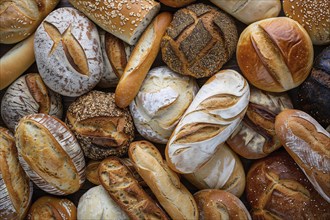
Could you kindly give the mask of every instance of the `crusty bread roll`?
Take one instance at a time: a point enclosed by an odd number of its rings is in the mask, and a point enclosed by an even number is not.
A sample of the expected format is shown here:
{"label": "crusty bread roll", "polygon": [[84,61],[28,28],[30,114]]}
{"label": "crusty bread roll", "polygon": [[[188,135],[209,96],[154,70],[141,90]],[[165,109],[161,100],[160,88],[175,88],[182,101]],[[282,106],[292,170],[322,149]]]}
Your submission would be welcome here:
{"label": "crusty bread roll", "polygon": [[59,198],[48,196],[44,196],[36,200],[31,207],[27,216],[27,220],[31,220],[54,219],[76,220],[77,218],[77,209],[73,202],[65,198]]}
{"label": "crusty bread roll", "polygon": [[26,115],[37,113],[43,113],[51,115],[61,119],[63,111],[61,96],[48,88],[46,86],[43,82],[39,74],[35,73],[28,73],[30,74],[23,75],[12,84],[10,86],[6,91],[1,101],[1,116],[4,122],[10,130],[14,131],[15,126],[17,125],[20,119]]}
{"label": "crusty bread roll", "polygon": [[225,219],[232,219],[247,220],[251,220],[251,216],[243,203],[237,197],[230,193],[225,191],[213,189],[208,189],[202,190],[194,194],[194,197],[197,203],[199,211],[199,220]]}
{"label": "crusty bread roll", "polygon": [[303,171],[314,187],[320,194],[320,195],[330,203],[330,134],[314,119],[306,113],[298,110],[290,109],[281,112],[276,118],[275,125],[276,133],[280,139],[281,142],[291,156]]}
{"label": "crusty bread roll", "polygon": [[32,114],[22,118],[16,128],[15,138],[19,156],[19,160],[23,168],[32,181],[41,189],[51,194],[58,195],[62,195],[71,194],[79,190],[80,186],[85,182],[85,162],[82,151],[76,139],[72,133],[63,122],[56,118],[45,114],[40,113],[38,114]]}
{"label": "crusty bread roll", "polygon": [[91,188],[85,193],[80,197],[77,209],[77,214],[78,220],[129,220],[129,218],[123,210],[119,206],[109,195],[107,191],[101,186],[96,186]]}
{"label": "crusty bread roll", "polygon": [[239,73],[233,70],[222,70],[208,80],[199,91],[194,99],[182,117],[172,134],[167,144],[165,151],[166,159],[170,167],[174,170],[180,173],[192,173],[197,170],[213,156],[220,144],[225,142],[234,131],[241,121],[246,111],[250,95],[248,83]]}
{"label": "crusty bread roll", "polygon": [[236,153],[245,158],[250,159],[258,159],[266,156],[277,149],[282,146],[279,139],[276,135],[275,130],[275,117],[283,110],[293,108],[289,96],[284,93],[272,93],[263,91],[251,86],[250,91],[250,100],[246,114],[241,123],[227,141],[227,143]]}
{"label": "crusty bread roll", "polygon": [[329,0],[294,0],[296,1],[288,0],[283,0],[283,8],[285,15],[301,24],[306,30],[311,38],[313,44],[318,45],[324,45],[330,43],[330,24],[329,20],[330,16],[330,4]]}
{"label": "crusty bread roll", "polygon": [[220,189],[229,192],[235,196],[239,197],[243,194],[245,186],[245,174],[243,166],[238,156],[229,148],[227,144],[223,143],[209,160],[193,173],[183,175],[186,179],[200,190],[205,189]]}
{"label": "crusty bread roll", "polygon": [[281,10],[281,1],[279,0],[222,0],[209,0],[214,4],[222,9],[237,19],[246,24],[250,24],[256,21],[262,20],[268,18],[277,17]]}
{"label": "crusty bread roll", "polygon": [[0,90],[4,89],[14,81],[35,62],[34,47],[34,34],[28,38],[21,42],[16,45],[10,50],[0,58]]}
{"label": "crusty bread roll", "polygon": [[65,121],[78,140],[84,152],[85,156],[94,160],[101,160],[109,156],[122,156],[127,152],[129,145],[134,140],[134,124],[128,108],[123,109],[119,108],[115,105],[115,100],[114,93],[108,93],[94,90],[75,100],[68,108]]}
{"label": "crusty bread roll", "polygon": [[101,161],[97,161],[91,160],[87,163],[86,170],[86,177],[88,181],[96,185],[100,185],[99,179],[98,176],[98,168]]}
{"label": "crusty bread roll", "polygon": [[9,44],[16,43],[26,38],[32,34],[36,29],[42,20],[53,10],[60,0],[28,0],[20,1],[2,0],[0,6],[0,43]]}
{"label": "crusty bread roll", "polygon": [[167,220],[168,218],[165,213],[149,196],[141,187],[126,166],[121,162],[119,158],[113,157],[109,157],[101,162],[99,166],[99,179],[102,185],[107,191],[112,198],[132,220],[152,219]]}
{"label": "crusty bread roll", "polygon": [[321,197],[313,187],[299,167],[285,151],[275,152],[264,158],[255,162],[251,167],[247,175],[246,196],[248,202],[251,206],[251,210],[250,212],[253,219],[267,219],[290,220],[301,220],[306,219],[321,220],[319,219],[325,220],[330,218],[330,204]]}
{"label": "crusty bread roll", "polygon": [[155,59],[160,49],[160,45],[161,39],[165,32],[167,27],[170,23],[172,19],[172,15],[168,12],[163,12],[158,15],[155,18],[147,28],[135,46],[129,59],[123,74],[120,79],[115,91],[116,95],[115,97],[117,105],[121,108],[127,107],[131,103],[138,92],[141,86],[143,81]]}
{"label": "crusty bread roll", "polygon": [[177,174],[170,169],[155,146],[149,142],[145,141],[135,141],[137,142],[132,142],[129,148],[129,156],[141,177],[143,178],[154,194],[161,205],[172,219],[182,219],[191,220],[198,219],[198,211],[196,203],[192,195],[181,182]]}
{"label": "crusty bread roll", "polygon": [[145,138],[151,141],[158,143],[166,144],[168,140],[179,120],[194,98],[199,88],[195,80],[191,77],[187,76],[183,76],[174,72],[164,65],[160,67],[157,67],[149,71],[141,87],[139,92],[132,103],[130,105],[130,110],[136,127],[139,133]]}
{"label": "crusty bread roll", "polygon": [[13,134],[6,128],[0,127],[0,190],[0,219],[16,219],[20,220],[24,219],[30,205],[33,191],[32,183],[29,179],[19,163],[17,151]]}
{"label": "crusty bread roll", "polygon": [[281,92],[289,90],[298,86],[306,79],[312,67],[314,54],[312,42],[306,30],[297,22],[291,19],[284,17],[278,17],[261,20],[250,25],[241,33],[237,46],[236,57],[240,69],[249,82],[258,88],[266,91],[275,92]]}
{"label": "crusty bread roll", "polygon": [[86,16],[74,8],[65,7],[57,9],[49,14],[44,20],[38,28],[35,35],[34,48],[38,70],[43,80],[48,87],[59,94],[72,97],[77,97],[89,91],[100,81],[103,71],[103,59],[99,36],[97,28]]}
{"label": "crusty bread roll", "polygon": [[158,0],[165,5],[176,8],[182,7],[187,5],[191,3],[197,1],[195,0]]}
{"label": "crusty bread roll", "polygon": [[74,0],[69,0],[70,3],[79,10],[81,11],[99,26],[108,32],[112,34],[121,39],[132,46],[136,43],[140,36],[158,12],[160,8],[160,4],[156,1],[151,0],[145,1],[114,1],[110,2],[106,1],[75,0]]}
{"label": "crusty bread roll", "polygon": [[196,78],[209,77],[215,74],[232,56],[236,48],[238,36],[237,30],[234,22],[228,15],[214,7],[202,3],[198,4],[193,4],[179,10],[174,15],[173,20],[167,30],[165,35],[162,39],[161,45],[162,57],[163,61],[174,71],[184,75],[189,75]]}

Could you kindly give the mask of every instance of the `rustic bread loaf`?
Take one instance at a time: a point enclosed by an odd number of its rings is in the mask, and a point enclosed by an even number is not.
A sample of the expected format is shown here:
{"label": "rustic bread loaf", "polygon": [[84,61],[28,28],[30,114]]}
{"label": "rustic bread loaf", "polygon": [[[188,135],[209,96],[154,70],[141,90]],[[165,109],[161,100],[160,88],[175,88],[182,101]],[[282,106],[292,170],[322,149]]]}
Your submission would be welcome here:
{"label": "rustic bread loaf", "polygon": [[109,157],[101,162],[99,169],[99,179],[103,187],[107,190],[109,194],[112,198],[132,220],[153,219],[168,219],[165,213],[149,196],[141,187],[131,173],[126,167],[120,160],[119,158],[113,157]]}
{"label": "rustic bread loaf", "polygon": [[19,220],[24,219],[30,205],[33,191],[32,183],[27,176],[19,163],[17,151],[13,134],[6,128],[0,127],[0,190],[0,219],[17,219]]}
{"label": "rustic bread loaf", "polygon": [[281,112],[276,118],[275,125],[276,133],[286,150],[303,171],[314,187],[324,199],[330,203],[330,134],[314,119],[306,113],[298,110],[288,109]]}
{"label": "rustic bread loaf", "polygon": [[30,73],[22,76],[13,83],[6,91],[1,101],[1,116],[4,122],[10,130],[14,131],[15,127],[18,123],[20,119],[26,115],[37,113],[43,113],[51,115],[61,119],[63,111],[61,96],[48,88],[43,82],[39,74],[35,73]]}
{"label": "rustic bread loaf", "polygon": [[150,70],[143,83],[138,94],[130,105],[130,109],[137,131],[145,138],[151,141],[158,143],[166,144],[168,140],[179,120],[194,98],[198,90],[198,86],[195,80],[191,77],[185,76],[175,73],[166,66],[161,66]]}
{"label": "rustic bread loaf", "polygon": [[158,0],[165,5],[176,8],[182,7],[186,5],[191,4],[191,3],[197,1],[195,0]]}
{"label": "rustic bread loaf", "polygon": [[250,25],[241,33],[237,46],[236,55],[238,64],[242,72],[249,82],[258,88],[266,91],[275,92],[281,92],[289,90],[298,86],[306,79],[312,67],[313,59],[313,46],[310,37],[304,28],[297,22],[291,19],[284,17],[278,17],[261,20]]}
{"label": "rustic bread loaf", "polygon": [[163,159],[159,151],[152,143],[145,141],[137,141],[130,144],[129,151],[129,156],[133,163],[137,171],[152,191],[161,205],[172,219],[184,219],[189,220],[198,219],[198,211],[196,203],[192,195],[181,182],[177,174],[171,170]]}
{"label": "rustic bread loaf", "polygon": [[94,90],[80,97],[69,106],[66,116],[66,123],[75,135],[79,142],[84,152],[85,156],[94,160],[100,160],[112,155],[121,156],[127,153],[128,147],[131,142],[134,138],[134,124],[128,108],[124,109],[118,108],[115,104],[114,94]]}
{"label": "rustic bread loaf", "polygon": [[9,44],[16,43],[26,38],[32,34],[36,30],[38,26],[45,17],[53,10],[60,0],[26,0],[22,1],[14,0],[16,1],[8,0],[2,0],[0,6],[0,43]]}
{"label": "rustic bread loaf", "polygon": [[100,185],[99,179],[98,176],[98,168],[101,161],[97,161],[91,160],[87,163],[86,170],[86,177],[88,181],[96,185]]}
{"label": "rustic bread loaf", "polygon": [[27,216],[27,220],[31,220],[54,219],[76,220],[77,218],[77,209],[73,202],[65,198],[59,198],[48,196],[44,196],[36,200],[31,207]]}
{"label": "rustic bread loaf", "polygon": [[250,95],[249,87],[247,81],[237,72],[233,70],[222,70],[207,81],[199,91],[194,99],[182,117],[172,134],[167,144],[165,151],[166,159],[170,167],[174,170],[181,173],[193,173],[211,158],[217,150],[221,143],[224,143],[234,131],[241,121],[246,111]]}
{"label": "rustic bread loaf", "polygon": [[136,43],[140,36],[152,20],[156,15],[160,9],[160,4],[156,1],[151,0],[143,1],[126,1],[122,0],[118,1],[110,1],[112,2],[104,1],[76,0],[69,0],[70,3],[79,10],[81,11],[98,25],[106,31],[112,34],[121,39],[132,46]]}
{"label": "rustic bread loaf", "polygon": [[326,202],[314,189],[304,174],[293,160],[285,151],[280,151],[272,154],[267,157],[257,161],[252,165],[247,175],[247,183],[246,190],[247,200],[251,206],[252,209],[250,213],[253,219],[268,219],[299,220],[306,219],[325,220],[330,218],[330,203]]}
{"label": "rustic bread loaf", "polygon": [[15,138],[19,156],[19,160],[23,168],[32,181],[41,189],[51,194],[58,195],[64,195],[71,194],[79,190],[80,186],[85,182],[85,162],[82,151],[75,137],[62,121],[54,117],[40,113],[38,114],[33,114],[23,117],[17,126],[15,134]]}
{"label": "rustic bread loaf", "polygon": [[103,61],[99,35],[96,26],[89,19],[76,9],[72,8],[64,7],[51,12],[44,20],[38,28],[35,35],[34,48],[37,66],[41,76],[46,85],[54,91],[62,95],[73,97],[79,96],[89,91],[100,81],[103,70]]}
{"label": "rustic bread loaf", "polygon": [[256,159],[264,157],[282,146],[279,139],[276,135],[275,130],[275,117],[283,110],[293,108],[289,96],[284,93],[272,93],[263,91],[251,86],[250,91],[250,100],[246,114],[241,123],[228,140],[227,143],[236,153],[243,157],[250,159]]}
{"label": "rustic bread loaf", "polygon": [[228,15],[214,7],[200,3],[201,4],[194,4],[179,10],[174,15],[173,20],[167,30],[165,35],[162,39],[161,48],[163,61],[174,71],[186,75],[190,75],[196,78],[207,77],[215,74],[232,56],[236,48],[238,36],[236,27],[234,22]]}

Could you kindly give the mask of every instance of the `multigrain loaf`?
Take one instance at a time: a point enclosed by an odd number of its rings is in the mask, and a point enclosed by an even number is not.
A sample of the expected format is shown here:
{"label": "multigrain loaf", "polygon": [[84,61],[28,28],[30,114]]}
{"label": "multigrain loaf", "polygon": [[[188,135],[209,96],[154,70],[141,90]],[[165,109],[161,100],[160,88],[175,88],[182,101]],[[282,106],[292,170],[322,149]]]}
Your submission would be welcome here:
{"label": "multigrain loaf", "polygon": [[237,72],[233,70],[222,70],[208,80],[199,91],[194,99],[182,117],[172,134],[167,144],[165,151],[166,160],[171,168],[177,172],[182,173],[193,173],[211,158],[217,150],[221,143],[224,143],[234,131],[243,118],[246,111],[250,95],[249,86],[246,80]]}
{"label": "multigrain loaf", "polygon": [[64,195],[71,194],[79,190],[79,189],[85,180],[85,161],[82,150],[73,134],[63,122],[56,118],[42,113],[28,115],[22,118],[17,126],[15,134],[16,145],[18,150],[19,160],[23,168],[32,181],[41,189],[51,194],[58,195]]}
{"label": "multigrain loaf", "polygon": [[0,127],[0,190],[0,219],[14,219],[23,220],[29,208],[31,201],[33,191],[32,184],[28,177],[25,173],[20,164],[18,159],[18,155],[13,134],[7,129],[3,127]]}
{"label": "multigrain loaf", "polygon": [[213,76],[232,56],[234,54],[237,43],[238,35],[236,27],[234,22],[228,15],[214,7],[200,3],[201,4],[193,4],[179,10],[174,14],[173,20],[167,29],[166,33],[162,39],[161,45],[162,57],[163,61],[174,71],[185,75],[189,75],[198,78]]}
{"label": "multigrain loaf", "polygon": [[102,185],[107,191],[112,198],[132,220],[153,219],[168,219],[165,213],[149,196],[142,188],[138,183],[138,181],[133,177],[131,173],[126,167],[120,160],[119,158],[113,157],[109,157],[101,162],[99,169],[99,179]]}
{"label": "multigrain loaf", "polygon": [[177,174],[171,170],[163,159],[159,151],[152,143],[145,141],[138,141],[131,143],[129,149],[129,156],[133,163],[137,171],[152,191],[161,205],[172,219],[182,219],[191,220],[198,219],[198,209],[195,201],[193,197],[186,187],[181,183]]}

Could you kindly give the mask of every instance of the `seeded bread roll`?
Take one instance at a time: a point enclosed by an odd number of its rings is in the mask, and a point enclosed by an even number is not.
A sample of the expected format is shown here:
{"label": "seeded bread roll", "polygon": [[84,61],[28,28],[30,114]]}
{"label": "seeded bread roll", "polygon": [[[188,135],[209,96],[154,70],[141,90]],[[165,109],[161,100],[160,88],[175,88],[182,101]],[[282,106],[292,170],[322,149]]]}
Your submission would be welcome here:
{"label": "seeded bread roll", "polygon": [[64,195],[71,194],[79,190],[79,189],[85,180],[85,162],[82,151],[75,137],[62,121],[54,117],[40,113],[26,116],[21,119],[16,129],[15,138],[19,156],[19,160],[23,168],[32,181],[41,189],[51,194],[58,195]]}
{"label": "seeded bread roll", "polygon": [[30,73],[22,76],[13,83],[6,91],[2,99],[1,104],[1,116],[4,122],[10,130],[14,131],[15,126],[17,125],[20,119],[26,115],[37,113],[43,113],[51,115],[61,119],[63,111],[61,96],[48,88],[43,82],[39,74],[35,73]]}
{"label": "seeded bread roll", "polygon": [[324,45],[330,43],[330,24],[329,20],[330,16],[330,2],[327,0],[294,0],[296,1],[288,0],[283,0],[283,9],[286,16],[296,21],[302,25],[306,30],[311,38],[313,44],[318,45]]}
{"label": "seeded bread roll", "polygon": [[17,151],[13,134],[6,128],[0,127],[0,190],[0,219],[16,219],[20,220],[24,219],[30,205],[33,191],[32,183],[29,179],[19,163]]}
{"label": "seeded bread roll", "polygon": [[128,147],[134,137],[134,129],[133,120],[128,109],[129,108],[123,109],[119,108],[115,105],[114,94],[112,93],[107,93],[99,91],[92,91],[80,97],[69,106],[66,116],[66,122],[68,126],[73,132],[78,140],[84,152],[85,156],[94,160],[100,160],[112,155],[121,156],[127,153]]}
{"label": "seeded bread roll", "polygon": [[9,44],[16,43],[26,38],[32,34],[36,29],[43,19],[53,10],[60,0],[26,0],[22,1],[2,0],[0,6],[0,43]]}
{"label": "seeded bread roll", "polygon": [[304,28],[297,22],[291,19],[284,17],[279,17],[261,20],[250,25],[241,33],[237,46],[236,56],[239,67],[242,72],[249,82],[258,88],[266,91],[275,92],[280,92],[287,91],[300,85],[308,76],[312,67],[314,51],[310,37]]}
{"label": "seeded bread roll", "polygon": [[161,48],[163,61],[174,71],[185,75],[189,75],[197,78],[213,76],[232,56],[236,48],[238,36],[237,30],[233,20],[228,15],[214,7],[208,5],[202,4],[194,4],[179,10],[174,15],[173,20],[167,30],[166,34],[162,39]]}
{"label": "seeded bread roll", "polygon": [[34,220],[51,219],[55,219],[76,220],[77,218],[77,209],[73,202],[65,198],[59,198],[48,196],[44,196],[36,200],[31,207],[27,216],[27,220]]}
{"label": "seeded bread roll", "polygon": [[160,9],[160,4],[157,2],[152,0],[142,1],[124,1],[124,0],[108,2],[109,1],[101,1],[79,0],[69,0],[70,3],[79,10],[81,11],[99,26],[108,32],[112,34],[121,39],[130,45],[134,45],[137,41],[145,29],[156,15]]}

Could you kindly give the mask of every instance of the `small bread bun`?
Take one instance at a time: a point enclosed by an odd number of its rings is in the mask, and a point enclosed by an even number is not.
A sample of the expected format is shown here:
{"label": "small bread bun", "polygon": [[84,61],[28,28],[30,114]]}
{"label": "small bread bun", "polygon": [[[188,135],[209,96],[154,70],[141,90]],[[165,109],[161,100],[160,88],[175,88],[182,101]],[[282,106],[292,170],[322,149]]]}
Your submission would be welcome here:
{"label": "small bread bun", "polygon": [[238,64],[242,72],[249,82],[258,88],[266,91],[275,92],[281,92],[289,90],[298,86],[306,79],[309,74],[312,67],[314,50],[310,37],[304,28],[297,22],[289,18],[283,17],[264,19],[248,26],[241,34],[237,46],[236,56]]}
{"label": "small bread bun", "polygon": [[91,160],[87,163],[86,170],[86,177],[88,181],[96,185],[100,185],[100,183],[98,177],[98,168],[101,161],[95,161]]}
{"label": "small bread bun", "polygon": [[58,220],[56,219],[75,220],[77,219],[77,209],[73,202],[65,198],[59,198],[47,196],[43,196],[33,203],[33,204],[29,210],[29,212],[27,216],[27,220],[53,219]]}
{"label": "small bread bun", "polygon": [[296,1],[288,0],[283,0],[283,8],[285,15],[301,24],[306,30],[311,38],[313,44],[318,45],[324,45],[330,43],[330,0],[294,0]]}
{"label": "small bread bun", "polygon": [[182,7],[192,3],[193,2],[197,1],[195,0],[158,0],[165,5],[176,8]]}

